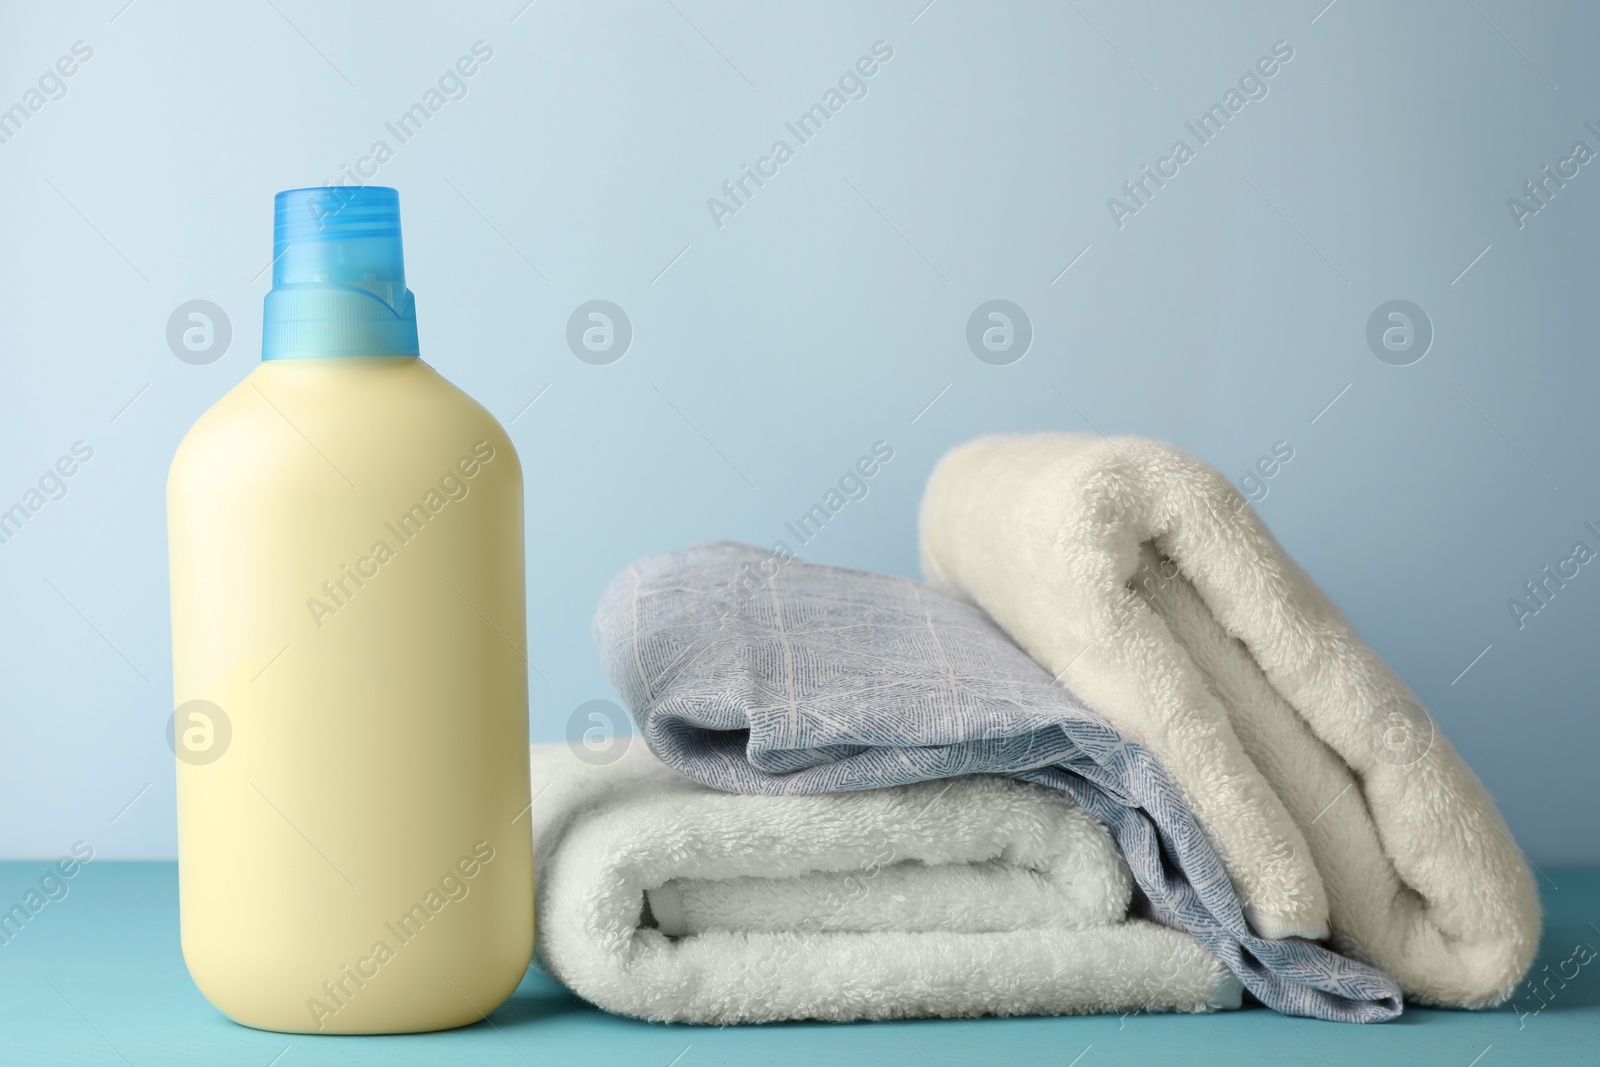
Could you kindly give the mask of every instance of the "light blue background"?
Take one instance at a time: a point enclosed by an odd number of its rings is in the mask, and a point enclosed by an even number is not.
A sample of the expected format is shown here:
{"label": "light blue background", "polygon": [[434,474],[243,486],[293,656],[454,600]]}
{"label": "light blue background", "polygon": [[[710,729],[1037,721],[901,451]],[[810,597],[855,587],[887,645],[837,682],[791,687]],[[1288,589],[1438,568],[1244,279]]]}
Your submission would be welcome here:
{"label": "light blue background", "polygon": [[[1586,167],[1519,231],[1505,201],[1600,121],[1600,9],[1584,3],[1441,3],[993,4],[954,0],[768,7],[692,0],[589,4],[516,0],[427,11],[282,0],[218,7],[114,0],[94,6],[13,4],[0,8],[0,107],[10,106],[78,39],[95,54],[0,152],[0,508],[15,501],[79,438],[95,456],[0,552],[3,856],[51,858],[82,837],[107,858],[174,854],[164,475],[190,423],[256,363],[274,191],[335,178],[480,38],[495,55],[373,179],[400,188],[424,356],[508,423],[527,470],[530,634],[534,737],[556,740],[579,703],[611,694],[588,638],[590,614],[602,586],[634,557],[720,536],[771,544],[875,440],[890,441],[896,457],[801,555],[915,576],[915,511],[924,477],[944,449],[983,431],[1063,429],[1143,434],[1172,440],[1239,478],[1279,440],[1295,449],[1258,508],[1280,539],[1417,691],[1492,791],[1536,864],[1599,863],[1596,699],[1600,566],[1586,568],[1519,632],[1506,601],[1599,521],[1595,280],[1600,164]],[[1105,204],[1280,39],[1295,51],[1269,88],[1120,230]],[[735,217],[716,227],[705,204],[880,39],[895,56]],[[1036,329],[1031,352],[1011,367],[980,363],[964,343],[968,314],[992,297],[1019,303]],[[568,314],[593,297],[625,307],[636,335],[625,359],[603,368],[578,361],[563,341]],[[1394,297],[1421,304],[1437,332],[1426,359],[1405,368],[1381,363],[1364,341],[1370,312]],[[209,367],[180,363],[164,340],[172,309],[199,297],[231,316],[232,348]]]}

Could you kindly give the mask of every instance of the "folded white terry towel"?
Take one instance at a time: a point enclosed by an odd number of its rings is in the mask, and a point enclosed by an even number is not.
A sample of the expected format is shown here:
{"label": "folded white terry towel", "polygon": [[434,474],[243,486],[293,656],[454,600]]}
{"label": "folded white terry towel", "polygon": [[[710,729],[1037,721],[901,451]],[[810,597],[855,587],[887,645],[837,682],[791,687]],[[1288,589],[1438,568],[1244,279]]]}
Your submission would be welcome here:
{"label": "folded white terry towel", "polygon": [[1131,894],[1129,874],[1104,829],[1059,792],[1005,778],[976,776],[897,788],[826,795],[748,796],[713,791],[662,765],[637,738],[616,763],[593,767],[563,745],[532,746],[539,963],[554,976],[605,1010],[660,1021],[712,1023],[1171,1010],[1192,1012],[1239,1006],[1239,981],[1186,933],[1126,917]]}
{"label": "folded white terry towel", "polygon": [[1492,801],[1409,690],[1277,544],[1231,484],[1215,470],[1167,445],[1143,439],[1044,434],[982,438],[953,450],[931,475],[921,510],[922,566],[928,582],[982,606],[1018,643],[1105,718],[1154,752],[1177,783],[1224,861],[1258,934],[1324,938],[1394,974],[1409,995],[1461,1007],[1495,1004],[1509,996],[1537,949],[1540,915],[1531,875]]}

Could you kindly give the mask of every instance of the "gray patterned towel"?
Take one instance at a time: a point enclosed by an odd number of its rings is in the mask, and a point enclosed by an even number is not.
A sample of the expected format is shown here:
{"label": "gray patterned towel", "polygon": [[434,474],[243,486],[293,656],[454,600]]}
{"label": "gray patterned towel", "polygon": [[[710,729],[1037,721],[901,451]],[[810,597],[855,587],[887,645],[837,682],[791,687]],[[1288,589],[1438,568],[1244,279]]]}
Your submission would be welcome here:
{"label": "gray patterned towel", "polygon": [[712,543],[640,561],[612,582],[601,598],[594,629],[607,671],[652,749],[664,762],[699,782],[728,792],[752,794],[819,793],[875,788],[976,773],[1004,774],[1061,789],[1110,828],[1156,918],[1189,932],[1236,974],[1253,996],[1282,1013],[1345,1021],[1382,1021],[1400,1014],[1402,992],[1390,976],[1309,940],[1261,938],[1252,932],[1219,858],[1163,769],[1144,748],[1124,738],[1056,682],[977,608],[906,579],[801,562],[738,543]]}

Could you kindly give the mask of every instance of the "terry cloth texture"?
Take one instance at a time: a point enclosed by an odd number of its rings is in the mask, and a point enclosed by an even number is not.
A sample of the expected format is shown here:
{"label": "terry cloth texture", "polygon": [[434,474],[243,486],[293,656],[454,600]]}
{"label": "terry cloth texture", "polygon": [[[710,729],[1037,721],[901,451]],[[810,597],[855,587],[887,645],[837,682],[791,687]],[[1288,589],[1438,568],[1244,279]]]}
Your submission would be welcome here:
{"label": "terry cloth texture", "polygon": [[616,762],[591,766],[566,746],[533,746],[532,761],[540,965],[603,1009],[659,1021],[714,1023],[1176,1010],[1194,1012],[1239,1006],[1242,988],[1225,968],[1186,934],[1150,922],[1125,919],[1131,893],[1127,871],[1102,827],[1059,792],[1002,778],[974,776],[895,789],[814,796],[739,796],[709,789],[662,765],[638,739]]}
{"label": "terry cloth texture", "polygon": [[889,786],[976,773],[1001,773],[1061,789],[1110,830],[1157,918],[1186,930],[1223,961],[1260,1000],[1283,1012],[1356,1022],[1388,1019],[1400,1011],[1399,989],[1389,976],[1310,941],[1265,939],[1251,932],[1219,858],[1161,767],[1146,749],[1124,737],[1050,677],[977,608],[906,579],[771,557],[753,546],[717,543],[639,561],[615,580],[603,595],[594,625],[604,664],[653,750],[664,762],[700,782],[728,791],[755,794],[827,793]]}
{"label": "terry cloth texture", "polygon": [[1049,672],[1160,761],[1206,832],[1243,897],[1253,929],[1265,936],[1322,937],[1394,974],[1408,994],[1426,1002],[1469,1007],[1493,1005],[1508,997],[1533,958],[1541,925],[1531,874],[1490,797],[1410,691],[1281,548],[1225,477],[1170,446],[1144,439],[1048,434],[982,438],[947,454],[930,478],[921,510],[922,570],[932,584],[982,607]]}

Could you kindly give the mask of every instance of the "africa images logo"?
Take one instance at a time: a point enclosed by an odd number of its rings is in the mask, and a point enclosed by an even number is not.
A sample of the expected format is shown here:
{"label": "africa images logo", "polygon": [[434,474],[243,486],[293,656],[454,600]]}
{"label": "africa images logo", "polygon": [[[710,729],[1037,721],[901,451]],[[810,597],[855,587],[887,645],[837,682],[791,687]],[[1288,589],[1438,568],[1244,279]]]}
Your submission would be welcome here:
{"label": "africa images logo", "polygon": [[349,564],[341,565],[338,574],[321,585],[322,596],[314,595],[306,599],[306,606],[315,628],[320,630],[328,617],[336,615],[352,601],[363,587],[382,573],[382,568],[397,558],[399,549],[413,542],[450,503],[464,501],[471,492],[471,480],[497,456],[493,445],[485,440],[473,444],[471,454],[460,458],[439,477],[436,487],[429,487],[421,499],[395,519],[383,523],[384,530],[396,541],[392,547],[386,538],[375,539],[367,554],[356,559],[353,567]]}
{"label": "africa images logo", "polygon": [[881,39],[873,43],[870,55],[861,55],[822,95],[821,99],[803,111],[792,121],[785,122],[784,127],[794,140],[794,146],[785,138],[777,138],[766,153],[756,160],[753,167],[742,163],[738,176],[723,183],[722,192],[726,199],[711,197],[706,200],[706,206],[717,229],[723,228],[726,219],[737,215],[759,189],[778,175],[781,167],[796,157],[798,147],[806,144],[819,134],[832,117],[840,113],[848,102],[863,99],[868,95],[868,80],[895,56],[893,47]]}
{"label": "africa images logo", "polygon": [[1181,168],[1195,158],[1199,149],[1219,136],[1228,123],[1251,102],[1265,99],[1269,92],[1269,82],[1295,55],[1293,47],[1285,40],[1273,43],[1270,54],[1261,56],[1224,94],[1220,102],[1215,102],[1194,121],[1185,123],[1185,128],[1195,141],[1193,146],[1184,137],[1175,141],[1168,154],[1156,160],[1154,167],[1145,164],[1137,177],[1123,183],[1122,189],[1125,199],[1114,196],[1107,199],[1106,204],[1112,221],[1119,230],[1125,226],[1125,220],[1147,207],[1157,192],[1181,173]]}

